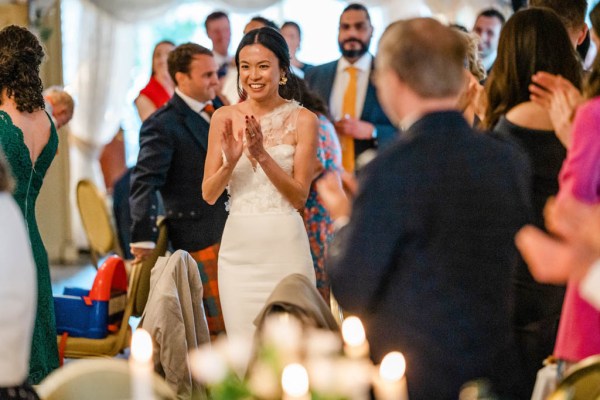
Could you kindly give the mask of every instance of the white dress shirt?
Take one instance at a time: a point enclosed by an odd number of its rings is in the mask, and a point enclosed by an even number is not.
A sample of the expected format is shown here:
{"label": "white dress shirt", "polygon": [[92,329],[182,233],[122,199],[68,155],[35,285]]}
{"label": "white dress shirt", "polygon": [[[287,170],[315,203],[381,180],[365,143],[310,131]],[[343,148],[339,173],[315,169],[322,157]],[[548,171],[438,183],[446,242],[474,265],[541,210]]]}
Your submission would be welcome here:
{"label": "white dress shirt", "polygon": [[24,382],[28,375],[31,344],[37,300],[36,270],[24,219],[20,210],[10,194],[5,192],[0,192],[0,246],[0,303],[2,307],[0,314],[0,387],[7,387],[18,386]]}
{"label": "white dress shirt", "polygon": [[357,82],[356,109],[355,107],[356,118],[360,119],[364,106],[372,65],[373,56],[367,52],[352,65],[343,57],[338,61],[336,73],[329,101],[330,112],[335,121],[344,118],[342,111],[344,95],[349,81],[349,75],[345,68],[352,66],[358,69]]}
{"label": "white dress shirt", "polygon": [[175,89],[175,93],[180,96],[185,103],[194,111],[200,114],[206,121],[210,123],[210,117],[207,113],[203,111],[204,107],[209,104],[212,104],[212,101],[205,102],[201,102],[186,95],[177,87]]}
{"label": "white dress shirt", "polygon": [[213,50],[213,56],[218,67],[220,67],[224,64],[229,63],[231,63],[232,59],[232,57],[228,55],[224,55],[220,54]]}

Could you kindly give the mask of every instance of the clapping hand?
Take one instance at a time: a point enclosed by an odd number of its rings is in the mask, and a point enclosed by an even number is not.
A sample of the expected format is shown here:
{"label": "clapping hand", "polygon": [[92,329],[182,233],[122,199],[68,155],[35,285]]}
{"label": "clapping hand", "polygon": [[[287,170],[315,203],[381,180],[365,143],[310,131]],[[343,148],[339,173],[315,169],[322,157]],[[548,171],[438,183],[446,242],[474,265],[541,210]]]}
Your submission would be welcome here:
{"label": "clapping hand", "polygon": [[579,280],[585,274],[592,263],[600,257],[600,243],[598,239],[600,231],[600,206],[585,204],[569,195],[558,201],[554,200],[549,201],[544,211],[546,222],[546,226],[553,235],[552,236],[533,226],[529,225],[522,228],[516,236],[516,244],[528,265],[532,274],[537,281],[544,283],[561,284],[570,279]]}
{"label": "clapping hand", "polygon": [[585,100],[579,91],[571,82],[559,75],[555,75],[545,72],[538,72],[532,78],[533,84],[529,85],[530,95],[531,100],[545,108],[548,112],[556,134],[566,148],[570,147],[571,137],[571,128],[576,109]]}
{"label": "clapping hand", "polygon": [[263,136],[260,124],[253,116],[246,116],[245,120],[246,122],[246,128],[245,132],[246,136],[246,145],[249,153],[255,160],[259,161],[261,156],[264,155]]}
{"label": "clapping hand", "polygon": [[231,165],[235,165],[241,156],[243,150],[242,131],[240,130],[236,139],[234,136],[233,131],[232,119],[225,120],[224,128],[222,132],[221,141],[222,150],[224,154],[227,163]]}

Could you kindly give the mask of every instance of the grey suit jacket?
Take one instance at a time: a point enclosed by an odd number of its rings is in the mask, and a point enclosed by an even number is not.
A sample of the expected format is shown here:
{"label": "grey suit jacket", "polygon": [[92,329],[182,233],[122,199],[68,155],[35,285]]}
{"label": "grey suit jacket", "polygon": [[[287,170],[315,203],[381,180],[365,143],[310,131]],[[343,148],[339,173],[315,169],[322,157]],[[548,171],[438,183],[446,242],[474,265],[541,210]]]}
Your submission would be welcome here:
{"label": "grey suit jacket", "polygon": [[206,320],[202,299],[203,288],[197,264],[187,252],[178,249],[171,257],[160,257],[152,270],[150,291],[148,301],[139,326],[147,330],[153,338],[155,346],[153,357],[155,370],[165,378],[167,382],[178,394],[180,398],[191,398],[192,388],[200,389],[193,380],[188,367],[187,357],[188,352],[210,341],[210,337]]}
{"label": "grey suit jacket", "polygon": [[[378,101],[375,88],[370,79],[369,80],[368,86],[363,109],[360,119],[371,123],[377,128],[377,140],[355,140],[355,150],[357,156],[364,151],[370,148],[378,147],[382,148],[386,147],[393,142],[397,135],[397,130],[384,113]],[[308,70],[305,76],[305,79],[310,88],[314,91],[324,100],[326,104],[330,104],[330,98],[333,84],[336,75],[338,60],[332,62],[314,67]]]}

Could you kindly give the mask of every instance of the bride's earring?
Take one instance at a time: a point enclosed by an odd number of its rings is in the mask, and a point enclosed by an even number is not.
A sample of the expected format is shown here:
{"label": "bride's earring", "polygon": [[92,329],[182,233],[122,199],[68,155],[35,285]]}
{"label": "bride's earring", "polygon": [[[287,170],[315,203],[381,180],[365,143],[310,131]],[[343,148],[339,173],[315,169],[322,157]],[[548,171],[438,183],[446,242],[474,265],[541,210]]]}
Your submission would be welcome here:
{"label": "bride's earring", "polygon": [[283,86],[287,84],[288,79],[285,74],[282,74],[281,79],[280,77],[279,85]]}

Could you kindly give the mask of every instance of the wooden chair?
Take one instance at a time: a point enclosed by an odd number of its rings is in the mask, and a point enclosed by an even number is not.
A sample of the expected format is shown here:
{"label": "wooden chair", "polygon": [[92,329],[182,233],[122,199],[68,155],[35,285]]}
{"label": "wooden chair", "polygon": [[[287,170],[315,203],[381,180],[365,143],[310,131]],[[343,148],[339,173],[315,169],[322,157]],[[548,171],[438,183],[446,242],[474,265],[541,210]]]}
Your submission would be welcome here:
{"label": "wooden chair", "polygon": [[[42,400],[93,400],[116,399],[133,399],[131,385],[132,380],[130,364],[126,361],[115,359],[94,359],[92,360],[78,360],[70,363],[52,373],[36,387],[36,391]],[[153,372],[151,380],[155,399],[177,399],[176,395],[167,383],[157,374]]]}
{"label": "wooden chair", "polygon": [[158,258],[166,253],[168,245],[167,229],[165,220],[160,220],[158,224],[159,234],[156,247],[150,256],[143,263],[132,263],[129,275],[129,283],[126,306],[118,331],[109,333],[107,337],[102,339],[94,339],[78,337],[69,337],[64,340],[60,334],[57,338],[61,355],[64,358],[107,357],[113,357],[129,347],[131,340],[131,329],[129,325],[130,316],[140,317],[143,312],[149,295],[151,270]]}
{"label": "wooden chair", "polygon": [[111,221],[110,215],[107,209],[104,197],[93,182],[85,179],[78,182],[76,190],[77,203],[83,227],[89,243],[92,260],[97,269],[99,258],[104,256],[112,252],[122,256]]}
{"label": "wooden chair", "polygon": [[158,237],[155,248],[151,254],[147,259],[143,261],[140,270],[139,285],[134,302],[132,315],[137,317],[141,316],[145,308],[148,299],[150,288],[150,281],[151,271],[159,257],[163,256],[167,253],[168,247],[168,233],[165,219],[159,217],[157,227],[158,225]]}
{"label": "wooden chair", "polygon": [[586,358],[573,366],[567,371],[567,374],[558,385],[556,390],[549,398],[549,400],[593,400],[600,399],[600,355],[595,355]]}
{"label": "wooden chair", "polygon": [[330,295],[330,308],[333,315],[336,321],[341,328],[344,318],[344,314],[342,309],[339,305],[333,294],[333,290],[331,290]]}

